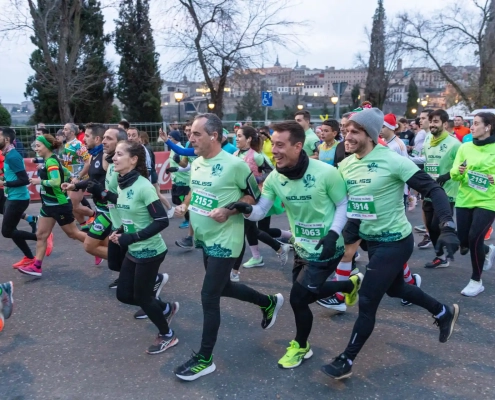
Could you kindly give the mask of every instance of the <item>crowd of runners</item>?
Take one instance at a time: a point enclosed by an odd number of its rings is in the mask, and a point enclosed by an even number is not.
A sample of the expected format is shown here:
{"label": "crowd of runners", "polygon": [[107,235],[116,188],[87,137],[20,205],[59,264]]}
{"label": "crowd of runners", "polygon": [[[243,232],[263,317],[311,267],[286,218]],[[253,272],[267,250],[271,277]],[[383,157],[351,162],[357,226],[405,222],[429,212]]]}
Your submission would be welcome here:
{"label": "crowd of runners", "polygon": [[[453,333],[460,307],[435,298],[421,290],[421,275],[410,271],[408,263],[415,245],[412,228],[405,213],[421,203],[424,225],[413,228],[425,235],[418,248],[433,248],[432,260],[424,268],[447,268],[457,252],[470,255],[471,275],[466,286],[457,288],[462,295],[473,297],[484,291],[482,275],[495,262],[495,246],[483,243],[490,237],[495,216],[495,116],[489,112],[476,115],[468,133],[460,117],[452,124],[444,110],[424,110],[416,121],[410,121],[383,112],[366,102],[360,108],[344,115],[341,120],[326,120],[313,131],[308,111],[297,111],[295,119],[257,128],[236,123],[233,145],[219,118],[213,114],[201,114],[185,125],[186,145],[179,130],[159,133],[170,152],[168,169],[172,179],[171,204],[160,191],[153,152],[148,135],[123,121],[115,128],[96,123],[86,124],[83,138],[77,126],[69,122],[56,136],[39,129],[33,145],[39,169],[36,177],[28,177],[23,158],[15,148],[16,132],[11,128],[0,129],[0,195],[3,237],[13,241],[23,257],[11,267],[26,275],[40,277],[51,265],[44,259],[57,250],[53,229],[57,223],[65,235],[79,242],[98,266],[105,259],[116,277],[109,285],[120,302],[136,306],[135,319],[149,319],[159,331],[154,342],[146,350],[148,354],[159,354],[177,345],[179,340],[171,325],[180,303],[161,295],[169,276],[159,271],[168,251],[161,234],[173,216],[182,220],[180,227],[188,232],[174,243],[185,250],[201,249],[205,272],[201,294],[203,313],[203,335],[198,351],[174,370],[177,377],[189,382],[214,371],[213,353],[220,325],[220,297],[229,297],[253,304],[261,311],[261,329],[271,329],[286,298],[280,293],[261,293],[242,283],[241,270],[266,265],[259,251],[259,241],[271,247],[284,267],[293,251],[292,285],[287,298],[294,315],[296,333],[277,365],[281,368],[295,368],[314,354],[309,341],[313,324],[312,303],[340,312],[358,304],[358,316],[345,349],[320,370],[336,380],[351,376],[353,363],[373,331],[377,310],[384,294],[399,299],[402,306],[418,305],[430,313],[439,330],[439,341],[445,344]],[[0,285],[0,331],[13,309],[13,282]],[[29,184],[38,186],[42,204],[38,216],[25,214],[30,203]],[[271,227],[271,216],[286,214],[290,230]],[[363,275],[354,264],[364,250],[369,260]],[[17,228],[21,218],[31,224],[31,232]],[[87,201],[84,193],[92,194],[93,206]],[[242,263],[247,249],[250,257]],[[35,252],[28,246],[35,241]]]}

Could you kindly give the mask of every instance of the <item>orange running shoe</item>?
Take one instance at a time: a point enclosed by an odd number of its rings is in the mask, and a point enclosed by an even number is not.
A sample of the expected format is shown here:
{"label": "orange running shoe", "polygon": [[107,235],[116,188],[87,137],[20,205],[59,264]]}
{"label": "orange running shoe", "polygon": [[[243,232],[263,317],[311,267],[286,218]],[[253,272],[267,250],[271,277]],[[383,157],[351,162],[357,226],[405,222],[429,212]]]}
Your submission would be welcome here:
{"label": "orange running shoe", "polygon": [[96,212],[95,212],[92,217],[88,218],[88,220],[86,221],[84,225],[88,226],[89,227],[94,221],[96,217]]}
{"label": "orange running shoe", "polygon": [[485,241],[490,240],[493,230],[493,229],[494,228],[490,227],[484,239]]}
{"label": "orange running shoe", "polygon": [[3,330],[4,326],[4,316],[2,312],[0,310],[0,333]]}
{"label": "orange running shoe", "polygon": [[33,259],[27,258],[29,257],[24,256],[20,261],[12,265],[13,268],[16,269],[20,267],[27,266],[34,262],[34,257]]}
{"label": "orange running shoe", "polygon": [[51,233],[47,239],[47,247],[45,253],[46,256],[50,256],[53,250],[53,233]]}

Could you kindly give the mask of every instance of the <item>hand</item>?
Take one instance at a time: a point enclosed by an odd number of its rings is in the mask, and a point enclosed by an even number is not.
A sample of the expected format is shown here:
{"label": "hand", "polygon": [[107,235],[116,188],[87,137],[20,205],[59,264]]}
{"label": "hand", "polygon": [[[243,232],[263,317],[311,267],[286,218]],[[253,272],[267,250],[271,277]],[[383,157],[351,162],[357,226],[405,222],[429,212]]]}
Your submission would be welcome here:
{"label": "hand", "polygon": [[41,183],[41,179],[39,178],[32,178],[29,180],[32,185],[40,185]]}
{"label": "hand", "polygon": [[187,212],[187,208],[185,204],[181,204],[175,208],[174,217],[178,218],[182,218],[185,214]]}
{"label": "hand", "polygon": [[217,208],[213,209],[208,216],[217,222],[220,223],[226,222],[228,219],[232,214],[232,210],[230,210],[226,208]]}
{"label": "hand", "polygon": [[494,184],[495,183],[493,175],[488,175],[488,179],[491,184]]}
{"label": "hand", "polygon": [[123,233],[125,234],[118,234],[118,244],[122,247],[127,247],[132,244],[136,242],[138,238],[138,235],[135,233],[130,233],[132,234],[126,233],[128,234]]}
{"label": "hand", "polygon": [[165,172],[168,174],[175,172],[179,171],[178,170],[178,168],[176,167],[170,167],[168,168],[167,168]]}
{"label": "hand", "polygon": [[75,185],[71,183],[62,183],[61,188],[62,190],[67,191],[71,191],[75,190]]}
{"label": "hand", "polygon": [[91,194],[98,197],[101,197],[101,193],[104,191],[104,187],[98,181],[94,180],[93,180],[89,182],[88,183],[86,191]]}
{"label": "hand", "polygon": [[441,227],[441,233],[437,241],[437,244],[435,248],[437,252],[441,251],[445,246],[448,258],[453,260],[455,252],[459,249],[460,242],[456,233],[455,229],[450,227]]}
{"label": "hand", "polygon": [[451,173],[447,173],[443,175],[440,175],[436,180],[436,181],[441,187],[443,187],[445,183],[451,179],[450,174]]}
{"label": "hand", "polygon": [[167,136],[163,131],[161,127],[159,130],[159,136],[163,141],[167,141]]}
{"label": "hand", "polygon": [[323,248],[318,260],[327,260],[331,258],[335,255],[336,249],[336,243],[338,239],[339,235],[334,231],[330,230],[325,237],[321,238],[318,243],[315,247],[315,250],[318,250],[322,245]]}
{"label": "hand", "polygon": [[71,182],[74,183],[74,184],[79,182],[79,179],[75,177],[72,177]]}
{"label": "hand", "polygon": [[36,169],[38,170],[44,168],[45,165],[43,164],[36,164]]}
{"label": "hand", "polygon": [[119,239],[121,235],[122,234],[118,234],[117,231],[113,231],[109,237],[109,240],[118,245],[120,245],[119,243]]}
{"label": "hand", "polygon": [[459,171],[461,174],[465,174],[463,173],[465,172],[467,167],[462,165],[460,165],[459,167]]}
{"label": "hand", "polygon": [[252,213],[253,209],[251,205],[247,203],[241,202],[234,202],[229,204],[224,208],[226,208],[230,210],[236,210],[240,213],[248,215]]}

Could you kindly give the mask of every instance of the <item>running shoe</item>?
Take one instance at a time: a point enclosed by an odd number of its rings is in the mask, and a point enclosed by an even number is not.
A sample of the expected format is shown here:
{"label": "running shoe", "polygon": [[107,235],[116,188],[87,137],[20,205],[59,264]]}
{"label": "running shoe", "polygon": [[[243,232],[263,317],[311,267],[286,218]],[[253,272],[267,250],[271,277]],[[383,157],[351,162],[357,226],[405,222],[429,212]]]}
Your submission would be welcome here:
{"label": "running shoe", "polygon": [[52,254],[53,248],[53,233],[50,233],[50,234],[47,239],[47,248],[46,246],[45,256],[49,256]]}
{"label": "running shoe", "polygon": [[299,366],[303,361],[308,359],[312,357],[313,353],[310,346],[309,342],[307,342],[307,346],[305,348],[301,348],[298,342],[292,339],[286,353],[278,362],[279,368],[288,369],[294,368]]}
{"label": "running shoe", "polygon": [[213,355],[207,360],[201,355],[197,353],[193,352],[191,358],[186,362],[178,367],[174,371],[175,375],[180,379],[187,381],[193,381],[201,377],[211,373],[215,371],[216,367],[213,361]]}
{"label": "running shoe", "polygon": [[284,297],[279,293],[272,296],[268,296],[271,303],[268,307],[264,308],[265,307],[260,307],[263,315],[261,326],[263,329],[267,329],[271,328],[274,324],[276,320],[277,315],[280,309],[284,303]]}
{"label": "running shoe", "polygon": [[189,227],[189,223],[188,221],[184,221],[179,225],[179,229],[188,229]]}
{"label": "running shoe", "polygon": [[230,274],[230,278],[231,282],[239,282],[240,280],[240,273],[233,270],[232,270]]}
{"label": "running shoe", "polygon": [[493,230],[493,228],[491,225],[487,233],[488,234],[486,234],[484,239],[485,241],[490,240]]}
{"label": "running shoe", "polygon": [[351,276],[355,275],[359,273],[359,269],[360,268],[356,267],[354,268],[353,268],[350,274],[350,276]]}
{"label": "running shoe", "polygon": [[109,284],[108,288],[109,286],[109,289],[116,289],[118,285],[118,278],[110,284]]}
{"label": "running shoe", "polygon": [[179,341],[173,330],[171,336],[158,334],[155,340],[155,343],[149,347],[146,351],[148,354],[153,355],[161,353],[174,346],[178,344]]}
{"label": "running shoe", "polygon": [[353,257],[353,261],[356,262],[361,258],[361,256],[359,252],[356,252],[354,256]]}
{"label": "running shoe", "polygon": [[[163,287],[168,281],[169,277],[168,274],[164,273],[162,274],[158,274],[155,283],[153,290],[154,297],[158,299],[160,295],[161,291]],[[148,317],[146,313],[140,308],[134,315],[135,320],[136,319],[147,319]]]}
{"label": "running shoe", "polygon": [[418,232],[426,232],[426,228],[425,225],[417,225],[419,226],[414,226],[414,229]]}
{"label": "running shoe", "polygon": [[1,310],[0,311],[0,332],[2,331],[5,325],[5,319],[3,314]]}
{"label": "running shoe", "polygon": [[473,280],[471,279],[468,284],[461,292],[462,295],[469,297],[474,297],[483,292],[484,291],[484,287],[482,283],[482,280],[478,281]]}
{"label": "running shoe", "polygon": [[280,248],[280,253],[277,252],[277,256],[279,259],[282,266],[285,266],[287,263],[290,250],[290,246],[287,244],[282,244]]}
{"label": "running shoe", "polygon": [[338,380],[350,377],[352,374],[352,365],[350,361],[344,353],[335,358],[331,364],[325,365],[321,367],[321,371],[327,375],[337,380]]}
{"label": "running shoe", "polygon": [[435,257],[432,262],[429,262],[425,264],[424,268],[431,269],[441,268],[445,268],[449,266],[449,262],[447,258],[445,258],[445,260],[440,259],[439,257]]}
{"label": "running shoe", "polygon": [[340,300],[337,296],[336,294],[324,299],[317,300],[317,304],[325,308],[333,310],[340,312],[346,312],[347,307],[344,300]]}
{"label": "running shoe", "polygon": [[172,206],[168,211],[167,209],[167,216],[170,220],[171,219],[174,217],[175,210],[175,207]]}
{"label": "running shoe", "polygon": [[34,216],[32,218],[32,222],[28,222],[28,223],[31,227],[33,235],[34,234],[38,231],[37,230],[38,217]]}
{"label": "running shoe", "polygon": [[248,261],[243,264],[244,269],[245,268],[249,268],[258,267],[264,266],[264,262],[262,257],[258,258],[251,257]]}
{"label": "running shoe", "polygon": [[169,310],[166,314],[165,312],[164,315],[167,321],[168,325],[170,325],[174,316],[178,313],[179,309],[179,303],[177,302],[169,302],[168,305]]}
{"label": "running shoe", "polygon": [[291,251],[295,250],[294,249],[293,245],[291,244],[289,239],[285,238],[281,238],[277,239],[274,239],[281,244],[285,244],[289,245]]}
{"label": "running shoe", "polygon": [[409,196],[408,199],[408,211],[410,211],[414,210],[417,204],[417,198],[414,196]]}
{"label": "running shoe", "polygon": [[445,310],[444,315],[438,318],[431,316],[435,319],[434,324],[438,326],[440,330],[439,341],[443,343],[447,342],[453,332],[454,328],[460,312],[459,306],[457,304],[453,304],[452,308],[444,304]]}
{"label": "running shoe", "polygon": [[460,253],[461,255],[465,255],[468,254],[469,250],[469,247],[462,247],[461,245],[460,249]]}
{"label": "running shoe", "polygon": [[1,308],[0,313],[5,319],[9,319],[12,313],[14,301],[13,296],[14,286],[12,281],[0,284],[0,300]]}
{"label": "running shoe", "polygon": [[34,262],[34,259],[31,259],[25,256],[20,260],[20,261],[12,265],[13,268],[16,269],[20,267],[27,266]]}
{"label": "running shoe", "polygon": [[134,318],[137,319],[147,319],[148,317],[146,313],[141,309],[143,308],[139,308],[134,314]]}
{"label": "running shoe", "polygon": [[193,238],[192,236],[186,236],[185,238],[178,240],[174,241],[177,246],[187,250],[192,250],[194,249]]}
{"label": "running shoe", "polygon": [[418,248],[423,249],[427,248],[432,245],[430,238],[428,234],[426,234],[423,236],[423,240],[419,243],[418,244]]}
{"label": "running shoe", "polygon": [[96,218],[96,212],[94,212],[93,216],[89,217],[87,221],[84,223],[89,227],[91,225],[92,225]]}
{"label": "running shoe", "polygon": [[[421,285],[422,280],[420,275],[418,274],[412,274],[412,275],[414,279],[414,285],[418,287],[418,288],[422,286]],[[402,306],[412,306],[410,305],[414,304],[406,300],[402,299],[401,302]]]}
{"label": "running shoe", "polygon": [[42,276],[42,268],[40,267],[35,266],[34,263],[34,262],[29,265],[24,267],[19,267],[17,270],[22,273],[28,275],[40,277]]}
{"label": "running shoe", "polygon": [[95,255],[94,259],[94,263],[96,267],[97,266],[101,264],[103,260],[103,258],[97,257]]}
{"label": "running shoe", "polygon": [[353,283],[354,287],[353,290],[349,293],[344,293],[345,298],[345,302],[347,306],[351,306],[355,305],[358,301],[359,300],[359,296],[358,292],[361,286],[362,281],[364,277],[364,275],[360,273],[357,274],[352,276],[348,279]]}
{"label": "running shoe", "polygon": [[495,245],[489,245],[489,252],[486,254],[484,263],[483,270],[487,271],[487,270],[491,269],[495,261]]}

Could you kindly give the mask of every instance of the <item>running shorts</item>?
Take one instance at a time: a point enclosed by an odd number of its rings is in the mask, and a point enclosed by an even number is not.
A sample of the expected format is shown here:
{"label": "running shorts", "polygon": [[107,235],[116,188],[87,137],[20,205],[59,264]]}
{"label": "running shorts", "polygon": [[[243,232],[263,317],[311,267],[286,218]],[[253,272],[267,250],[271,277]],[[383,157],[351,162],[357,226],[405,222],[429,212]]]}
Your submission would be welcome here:
{"label": "running shorts", "polygon": [[112,231],[112,223],[109,214],[105,212],[97,211],[95,219],[91,225],[87,235],[92,238],[102,241],[106,239],[110,235]]}
{"label": "running shorts", "polygon": [[53,218],[57,223],[60,226],[71,224],[74,220],[72,203],[68,203],[63,205],[56,205],[52,206],[42,205],[40,212],[40,216],[43,217]]}
{"label": "running shorts", "polygon": [[172,185],[172,193],[171,191],[172,198],[172,202],[174,205],[178,205],[182,204],[182,203],[189,192],[190,190],[189,186],[184,186]]}
{"label": "running shorts", "polygon": [[292,272],[293,278],[293,283],[297,282],[303,286],[306,289],[314,293],[318,293],[322,285],[326,282],[328,278],[336,269],[342,257],[337,258],[326,262],[316,262],[304,260],[296,253],[294,253],[294,264]]}

